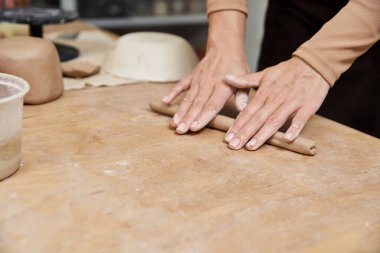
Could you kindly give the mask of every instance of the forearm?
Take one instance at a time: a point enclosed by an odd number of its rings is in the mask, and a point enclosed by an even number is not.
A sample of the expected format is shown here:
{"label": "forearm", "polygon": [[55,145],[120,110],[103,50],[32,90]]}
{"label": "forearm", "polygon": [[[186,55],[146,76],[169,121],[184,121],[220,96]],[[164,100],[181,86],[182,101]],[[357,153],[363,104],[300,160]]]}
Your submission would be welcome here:
{"label": "forearm", "polygon": [[246,16],[248,13],[248,1],[246,0],[207,0],[207,15],[209,15],[214,12],[224,10],[234,10],[239,11],[245,14]]}
{"label": "forearm", "polygon": [[346,71],[358,57],[364,53],[375,43],[380,39],[380,1],[368,0],[351,0],[336,16],[322,27],[320,31],[292,54],[302,59],[315,69],[318,73],[322,75],[328,83],[332,86],[342,73]]}
{"label": "forearm", "polygon": [[229,52],[238,53],[245,53],[245,39],[246,15],[240,11],[228,10],[222,11],[214,12],[209,15],[209,29],[207,46],[207,50],[216,49],[224,50],[226,54]]}
{"label": "forearm", "polygon": [[[246,15],[244,12],[230,8],[234,1],[217,0],[207,2],[216,2],[225,4],[214,6],[219,8],[208,13],[209,23],[209,30],[206,55],[187,78],[178,83],[171,93],[162,100],[166,103],[172,103],[177,96],[185,91],[188,91],[185,97],[182,101],[178,110],[171,121],[171,126],[176,128],[176,133],[180,134],[184,134],[189,131],[198,131],[207,125],[223,107],[227,100],[234,94],[237,108],[241,109],[246,103],[248,95],[246,90],[240,91],[230,87],[223,81],[224,75],[229,74],[241,75],[247,73],[249,69],[245,53],[245,27]],[[236,2],[245,2],[245,0],[236,0]]]}

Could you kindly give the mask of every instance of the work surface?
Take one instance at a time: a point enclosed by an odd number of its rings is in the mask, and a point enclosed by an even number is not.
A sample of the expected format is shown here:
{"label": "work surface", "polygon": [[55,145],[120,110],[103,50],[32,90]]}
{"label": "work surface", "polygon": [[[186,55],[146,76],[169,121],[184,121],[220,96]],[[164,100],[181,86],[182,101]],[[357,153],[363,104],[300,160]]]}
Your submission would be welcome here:
{"label": "work surface", "polygon": [[215,130],[207,129],[198,134],[179,136],[168,128],[169,118],[149,111],[149,100],[164,95],[170,86],[157,84],[139,84],[121,87],[88,89],[68,92],[61,99],[45,105],[25,107],[23,135],[23,165],[16,174],[0,183],[0,253],[25,252],[155,252],[197,253],[206,252],[230,253],[238,252],[380,252],[380,141],[374,138],[320,117],[313,117],[302,135],[318,142],[318,154],[312,158],[266,145],[257,152],[229,150],[223,140],[224,133]]}

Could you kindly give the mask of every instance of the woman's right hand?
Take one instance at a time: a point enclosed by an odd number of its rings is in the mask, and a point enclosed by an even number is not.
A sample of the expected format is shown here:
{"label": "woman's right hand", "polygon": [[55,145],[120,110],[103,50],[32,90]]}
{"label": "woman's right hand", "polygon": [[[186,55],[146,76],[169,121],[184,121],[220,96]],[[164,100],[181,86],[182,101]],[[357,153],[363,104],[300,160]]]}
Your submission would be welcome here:
{"label": "woman's right hand", "polygon": [[170,104],[183,92],[188,91],[177,112],[172,119],[171,125],[176,128],[177,134],[183,134],[189,131],[198,131],[207,125],[217,114],[223,107],[229,98],[235,93],[235,99],[238,109],[242,110],[248,102],[248,90],[238,90],[230,86],[223,80],[225,75],[229,73],[234,73],[237,75],[243,75],[249,73],[249,67],[246,59],[244,46],[245,36],[245,14],[237,11],[222,11],[213,13],[209,16],[210,28],[206,55],[196,67],[190,76],[179,82],[167,96],[162,100],[166,103]]}

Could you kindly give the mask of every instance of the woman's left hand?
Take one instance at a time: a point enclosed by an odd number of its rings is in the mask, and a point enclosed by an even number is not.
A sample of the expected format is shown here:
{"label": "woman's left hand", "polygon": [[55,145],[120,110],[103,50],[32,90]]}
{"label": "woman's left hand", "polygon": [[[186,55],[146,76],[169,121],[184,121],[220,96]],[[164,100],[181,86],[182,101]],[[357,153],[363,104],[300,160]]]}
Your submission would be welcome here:
{"label": "woman's left hand", "polygon": [[260,147],[282,127],[289,118],[292,118],[292,124],[287,130],[284,136],[285,140],[290,142],[297,138],[303,128],[310,117],[318,110],[325,98],[330,87],[326,80],[317,72],[305,62],[297,57],[294,57],[289,60],[259,72],[242,76],[235,76],[229,75],[225,77],[225,81],[233,87],[241,89],[259,87],[255,95],[244,110],[240,112],[237,118],[225,136],[225,140],[228,142],[231,149],[240,149],[245,146],[249,150],[256,150]]}

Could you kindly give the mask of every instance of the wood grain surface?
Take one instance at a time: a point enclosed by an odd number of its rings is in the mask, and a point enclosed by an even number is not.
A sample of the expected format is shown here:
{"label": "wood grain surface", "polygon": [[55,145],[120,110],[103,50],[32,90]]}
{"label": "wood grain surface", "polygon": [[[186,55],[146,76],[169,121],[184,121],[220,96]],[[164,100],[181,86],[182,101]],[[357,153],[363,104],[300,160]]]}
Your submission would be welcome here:
{"label": "wood grain surface", "polygon": [[307,156],[266,145],[256,152],[229,150],[223,140],[224,133],[209,128],[197,134],[178,136],[168,127],[169,119],[150,111],[149,101],[160,97],[168,91],[171,85],[153,84],[139,84],[130,86],[69,91],[60,99],[49,104],[25,107],[23,135],[23,164],[19,171],[11,177],[0,182],[0,253],[33,252],[129,252],[223,253],[246,252],[345,252],[380,252],[380,181],[379,140],[318,116],[312,118],[301,136],[317,140],[319,150],[316,156]]}

